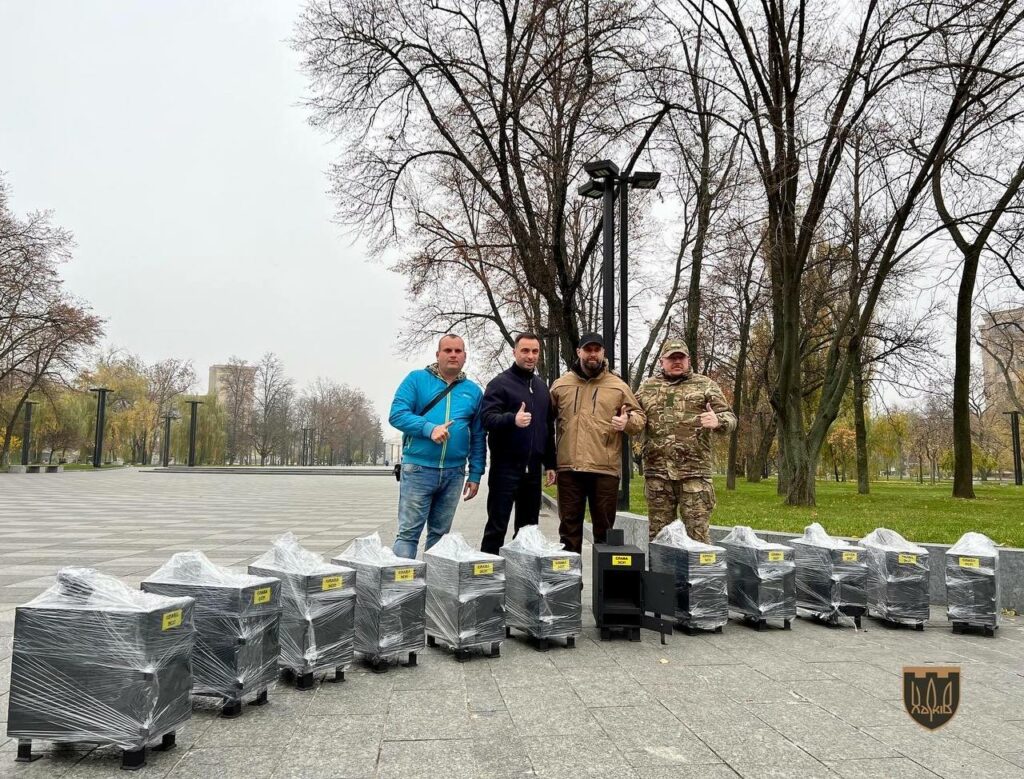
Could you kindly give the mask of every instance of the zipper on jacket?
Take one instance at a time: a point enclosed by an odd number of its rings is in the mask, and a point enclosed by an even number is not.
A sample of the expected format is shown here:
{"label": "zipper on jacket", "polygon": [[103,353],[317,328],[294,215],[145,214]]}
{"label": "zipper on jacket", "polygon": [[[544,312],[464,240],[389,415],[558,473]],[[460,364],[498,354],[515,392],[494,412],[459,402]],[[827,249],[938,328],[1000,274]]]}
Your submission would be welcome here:
{"label": "zipper on jacket", "polygon": [[[445,424],[450,420],[451,406],[451,392],[450,391],[446,397]],[[446,438],[442,443],[441,455],[438,468],[443,469],[444,467],[444,463],[448,439]]]}

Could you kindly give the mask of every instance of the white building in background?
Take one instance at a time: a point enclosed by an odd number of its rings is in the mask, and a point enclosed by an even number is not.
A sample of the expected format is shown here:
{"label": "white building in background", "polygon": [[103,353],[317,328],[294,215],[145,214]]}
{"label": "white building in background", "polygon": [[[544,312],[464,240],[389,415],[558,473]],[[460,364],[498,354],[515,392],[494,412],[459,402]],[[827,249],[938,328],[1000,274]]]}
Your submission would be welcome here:
{"label": "white building in background", "polygon": [[[244,373],[245,384],[249,389],[250,394],[254,397],[256,366],[234,366],[226,364],[210,365],[209,374],[208,393],[216,393],[219,403],[226,406],[229,391],[231,371],[240,371]],[[245,406],[252,406],[251,402]]]}
{"label": "white building in background", "polygon": [[990,406],[1002,411],[1013,410],[1013,405],[1009,392],[1011,385],[1019,401],[1024,402],[1024,307],[987,312],[983,315],[978,339],[981,345],[985,396]]}

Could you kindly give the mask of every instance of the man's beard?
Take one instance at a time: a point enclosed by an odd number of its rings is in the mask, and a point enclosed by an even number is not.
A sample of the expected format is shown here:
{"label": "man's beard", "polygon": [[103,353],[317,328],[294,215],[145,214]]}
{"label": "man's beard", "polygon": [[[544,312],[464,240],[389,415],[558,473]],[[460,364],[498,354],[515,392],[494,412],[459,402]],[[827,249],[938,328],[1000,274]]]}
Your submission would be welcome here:
{"label": "man's beard", "polygon": [[603,370],[603,361],[594,361],[593,363],[585,360],[582,364],[585,372],[592,377],[597,375]]}

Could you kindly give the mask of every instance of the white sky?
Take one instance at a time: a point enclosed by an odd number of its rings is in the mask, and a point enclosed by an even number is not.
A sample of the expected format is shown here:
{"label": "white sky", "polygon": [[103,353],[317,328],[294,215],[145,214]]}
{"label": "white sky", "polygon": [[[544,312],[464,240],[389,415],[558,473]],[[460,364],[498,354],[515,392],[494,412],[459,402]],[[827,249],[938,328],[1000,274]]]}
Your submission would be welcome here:
{"label": "white sky", "polygon": [[392,356],[398,322],[404,307],[403,279],[367,261],[363,246],[335,224],[325,171],[337,152],[327,137],[309,127],[299,102],[307,91],[298,56],[286,42],[300,7],[298,0],[177,0],[170,2],[75,0],[0,0],[0,169],[6,172],[16,212],[51,207],[57,223],[75,232],[75,259],[63,269],[68,288],[107,319],[107,341],[152,361],[170,356],[193,359],[201,388],[206,386],[208,366],[236,355],[255,362],[264,351],[276,351],[300,388],[319,374],[364,388],[385,422],[393,389],[410,366]]}

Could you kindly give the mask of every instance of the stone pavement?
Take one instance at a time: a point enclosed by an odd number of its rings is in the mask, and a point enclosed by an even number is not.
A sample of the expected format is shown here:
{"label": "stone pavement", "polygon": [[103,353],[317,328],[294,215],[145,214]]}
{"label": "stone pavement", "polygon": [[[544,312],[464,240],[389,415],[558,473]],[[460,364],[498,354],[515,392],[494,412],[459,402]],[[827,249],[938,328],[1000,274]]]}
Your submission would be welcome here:
{"label": "stone pavement", "polygon": [[[537,653],[519,638],[504,642],[500,659],[477,657],[462,665],[440,650],[424,650],[418,668],[395,667],[380,676],[355,667],[345,683],[300,693],[281,683],[265,708],[246,707],[242,719],[220,720],[213,705],[197,701],[193,721],[179,733],[177,750],[149,754],[145,777],[401,777],[607,776],[626,777],[815,777],[1024,776],[1024,625],[1009,619],[994,638],[952,635],[940,609],[924,632],[891,630],[868,618],[862,632],[796,621],[792,631],[757,632],[733,622],[719,635],[671,636],[666,647],[647,631],[641,644],[599,641],[589,612],[589,582],[584,597],[585,629],[576,649]],[[42,476],[0,476],[0,777],[120,777],[118,751],[107,748],[43,748],[46,757],[32,764],[16,764],[6,725],[14,607],[46,588],[60,565],[90,565],[136,584],[177,551],[198,547],[221,564],[243,565],[264,551],[272,538],[289,529],[317,553],[339,553],[353,537],[378,529],[390,541],[398,487],[391,478],[166,474],[121,470]],[[900,666],[935,662],[963,666],[960,711],[947,727],[932,733],[914,724],[902,709]],[[485,496],[460,507],[455,526],[476,544],[483,529]],[[553,538],[557,524],[546,515],[541,526]]]}

